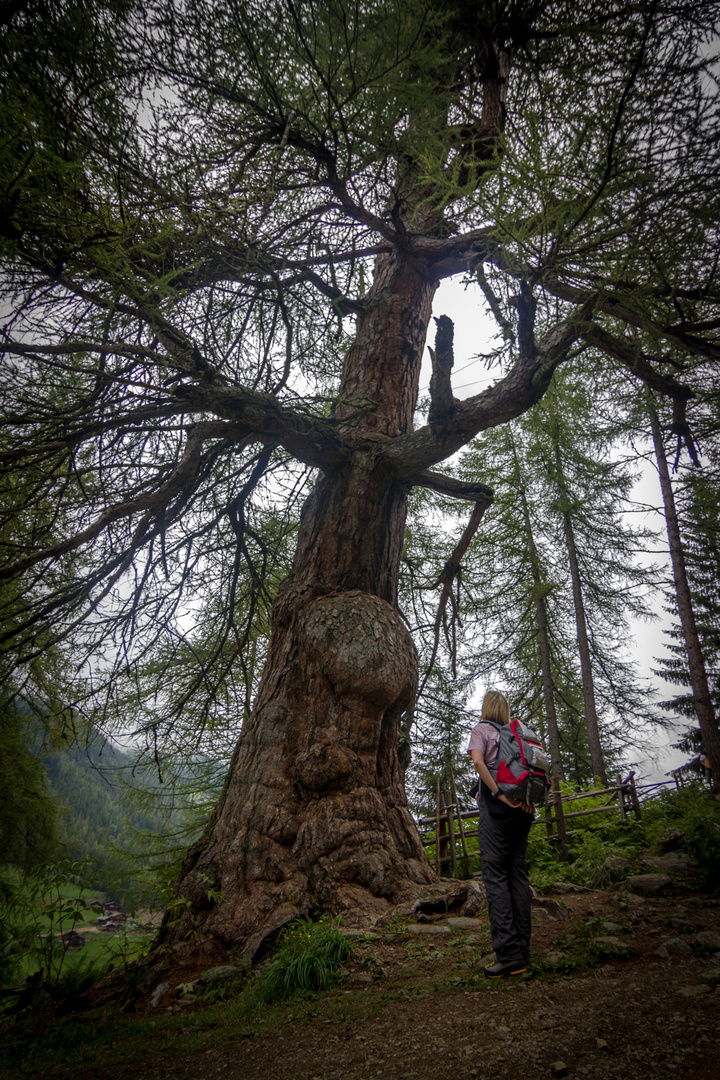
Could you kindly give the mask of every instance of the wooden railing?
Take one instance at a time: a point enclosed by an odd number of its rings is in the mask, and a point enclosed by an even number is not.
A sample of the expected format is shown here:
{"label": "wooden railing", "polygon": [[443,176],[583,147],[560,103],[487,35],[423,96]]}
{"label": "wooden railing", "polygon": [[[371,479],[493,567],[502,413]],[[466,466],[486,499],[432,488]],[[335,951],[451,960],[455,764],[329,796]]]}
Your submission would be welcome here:
{"label": "wooden railing", "polygon": [[[619,773],[615,784],[583,792],[563,795],[559,792],[549,792],[540,815],[536,816],[533,825],[544,825],[549,839],[565,849],[567,837],[573,835],[573,830],[567,830],[566,823],[570,819],[600,814],[618,813],[623,821],[631,814],[640,819],[642,812],[642,802],[670,786],[674,786],[674,781],[636,786],[633,771],[623,780]],[[418,823],[425,848],[435,846],[435,867],[439,876],[444,868],[450,870],[453,877],[457,877],[459,859],[463,861],[466,877],[470,874],[470,859],[466,838],[466,822],[472,830],[477,827],[478,810],[465,811],[461,810],[455,789],[454,779],[451,775],[451,791],[441,791],[439,779],[436,794],[436,813],[434,817],[421,818]],[[606,799],[601,805],[585,809],[571,809],[573,804],[589,799],[602,797]],[[427,835],[428,828],[433,830],[432,835]]]}

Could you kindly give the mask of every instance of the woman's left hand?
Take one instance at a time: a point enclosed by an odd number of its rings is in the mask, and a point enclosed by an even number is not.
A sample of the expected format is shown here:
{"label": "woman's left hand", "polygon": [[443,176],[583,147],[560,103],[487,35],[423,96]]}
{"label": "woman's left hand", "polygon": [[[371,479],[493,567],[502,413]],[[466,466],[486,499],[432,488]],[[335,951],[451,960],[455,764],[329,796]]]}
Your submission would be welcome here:
{"label": "woman's left hand", "polygon": [[534,805],[512,799],[504,793],[498,796],[498,801],[502,801],[507,805],[514,809],[520,809],[527,813],[534,814]]}

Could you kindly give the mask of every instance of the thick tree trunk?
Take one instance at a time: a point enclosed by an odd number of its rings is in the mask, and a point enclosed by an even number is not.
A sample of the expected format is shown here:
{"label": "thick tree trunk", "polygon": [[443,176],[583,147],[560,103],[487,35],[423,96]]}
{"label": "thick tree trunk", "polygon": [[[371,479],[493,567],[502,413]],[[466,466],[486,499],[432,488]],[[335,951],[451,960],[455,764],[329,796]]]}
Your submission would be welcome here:
{"label": "thick tree trunk", "polygon": [[694,707],[700,725],[705,753],[709,758],[713,774],[715,791],[720,791],[720,732],[711,699],[701,644],[695,620],[674,496],[658,416],[649,393],[647,399],[654,447],[660,480],[678,609],[686,646]]}
{"label": "thick tree trunk", "polygon": [[186,905],[180,918],[166,922],[161,940],[181,943],[192,933],[253,955],[266,935],[297,914],[319,907],[324,911],[384,911],[435,879],[407,806],[397,749],[402,713],[414,703],[419,665],[414,645],[396,610],[397,579],[405,523],[407,491],[384,465],[383,452],[393,437],[411,430],[422,356],[435,283],[402,255],[382,256],[346,362],[335,417],[346,454],[335,474],[321,476],[303,511],[293,572],[276,601],[268,659],[253,712],[240,737],[223,792],[204,835],[186,855],[178,890]]}

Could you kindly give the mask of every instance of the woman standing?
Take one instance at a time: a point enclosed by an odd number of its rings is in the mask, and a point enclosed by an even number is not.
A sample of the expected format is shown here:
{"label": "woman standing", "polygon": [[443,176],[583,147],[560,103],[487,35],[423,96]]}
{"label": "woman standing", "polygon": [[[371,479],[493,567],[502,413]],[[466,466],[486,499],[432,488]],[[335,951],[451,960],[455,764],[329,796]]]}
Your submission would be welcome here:
{"label": "woman standing", "polygon": [[473,728],[468,748],[480,780],[478,799],[479,810],[479,842],[483,883],[486,891],[493,947],[497,962],[484,968],[486,977],[498,978],[526,971],[529,960],[531,925],[531,892],[528,878],[526,855],[528,836],[534,813],[533,805],[515,801],[500,791],[490,771],[496,760],[500,732],[492,724],[505,725],[510,722],[509,704],[504,695],[497,691],[488,691],[483,700],[480,722]]}

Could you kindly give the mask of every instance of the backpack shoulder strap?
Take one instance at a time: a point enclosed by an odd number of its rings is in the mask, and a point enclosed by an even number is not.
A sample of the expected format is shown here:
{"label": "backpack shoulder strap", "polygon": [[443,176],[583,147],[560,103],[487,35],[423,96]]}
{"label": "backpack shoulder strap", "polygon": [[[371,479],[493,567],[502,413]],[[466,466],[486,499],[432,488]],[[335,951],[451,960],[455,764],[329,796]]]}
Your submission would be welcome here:
{"label": "backpack shoulder strap", "polygon": [[511,727],[518,740],[524,740],[542,745],[542,740],[540,736],[536,731],[520,720],[516,719],[511,722]]}
{"label": "backpack shoulder strap", "polygon": [[491,726],[498,731],[502,731],[502,728],[506,725],[502,725],[490,720],[485,719],[480,721],[482,723]]}

